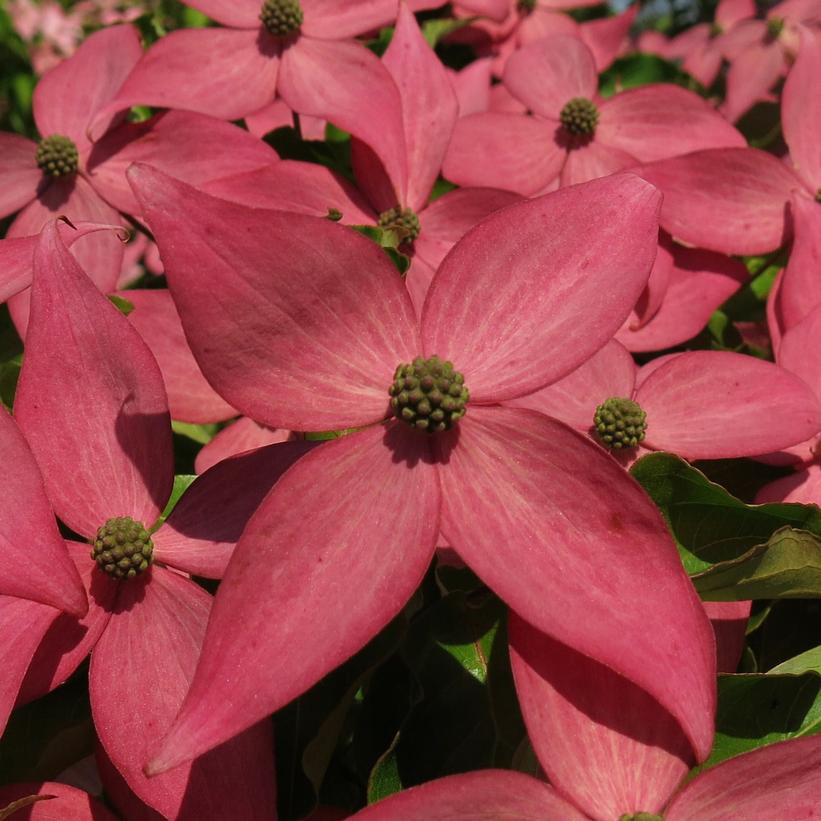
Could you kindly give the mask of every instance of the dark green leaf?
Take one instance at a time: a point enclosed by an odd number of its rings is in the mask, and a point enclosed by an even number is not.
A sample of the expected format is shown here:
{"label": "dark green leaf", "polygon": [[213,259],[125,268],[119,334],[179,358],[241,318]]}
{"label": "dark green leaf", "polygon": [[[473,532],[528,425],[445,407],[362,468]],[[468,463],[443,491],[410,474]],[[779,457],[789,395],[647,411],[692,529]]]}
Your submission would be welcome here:
{"label": "dark green leaf", "polygon": [[397,733],[388,749],[377,761],[370,774],[367,789],[367,804],[372,804],[401,790],[402,784],[395,750],[401,734]]}
{"label": "dark green leaf", "polygon": [[619,91],[652,83],[675,83],[698,93],[704,93],[703,88],[692,78],[674,64],[655,55],[637,53],[617,59],[610,68],[603,72],[600,78],[600,93],[605,97],[611,96]]}
{"label": "dark green leaf", "polygon": [[771,674],[785,674],[798,675],[810,672],[821,675],[821,645],[819,645],[773,667],[769,672]]}

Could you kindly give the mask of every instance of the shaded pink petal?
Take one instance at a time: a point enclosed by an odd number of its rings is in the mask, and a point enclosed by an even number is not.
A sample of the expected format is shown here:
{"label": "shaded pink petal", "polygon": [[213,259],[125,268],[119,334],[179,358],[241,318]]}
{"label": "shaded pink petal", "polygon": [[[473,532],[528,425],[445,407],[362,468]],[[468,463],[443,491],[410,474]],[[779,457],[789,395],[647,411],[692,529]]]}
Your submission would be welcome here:
{"label": "shaded pink petal", "polygon": [[457,96],[460,117],[488,110],[490,105],[491,63],[491,58],[481,58],[474,61],[459,71],[451,71],[449,75],[454,90]]}
{"label": "shaded pink petal", "polygon": [[407,174],[406,189],[400,191],[400,202],[416,212],[422,208],[438,175],[458,114],[458,102],[444,66],[423,37],[413,13],[401,2],[394,35],[383,57],[383,62],[393,78],[400,92],[405,139]]}
{"label": "shaded pink petal", "polygon": [[269,446],[222,461],[196,479],[177,505],[168,519],[153,536],[156,560],[189,573],[210,578],[221,578],[237,542],[248,520],[285,470],[311,448],[310,442],[299,441]]}
{"label": "shaded pink petal", "polygon": [[326,167],[317,164],[292,160],[285,160],[254,171],[226,177],[199,185],[200,190],[222,199],[226,199],[253,207],[280,210],[326,218],[330,210],[335,209],[342,213],[341,223],[359,225],[375,223],[376,216],[362,196],[349,182]]}
{"label": "shaded pink petal", "polygon": [[[603,346],[621,325],[645,286],[656,251],[659,192],[633,175],[624,174],[563,190],[497,211],[469,232],[445,259],[429,291],[423,315],[423,343],[426,354],[447,357],[463,373],[473,401],[487,403],[525,395],[566,375]],[[587,241],[578,243],[577,232],[583,226]],[[585,312],[584,332],[580,332],[578,316]]]}
{"label": "shaded pink petal", "polygon": [[756,496],[756,504],[762,504],[772,502],[792,502],[804,504],[815,504],[821,506],[821,466],[814,463],[803,470],[776,480],[764,486]]}
{"label": "shaded pink petal", "polygon": [[417,318],[421,319],[425,300],[429,289],[437,270],[419,255],[415,254],[411,261],[411,265],[405,276],[405,284],[412,301]]}
{"label": "shaded pink petal", "polygon": [[750,613],[752,603],[748,601],[733,601],[729,602],[702,602],[715,632],[717,656],[717,672],[722,673],[735,673],[744,648],[746,628]]}
{"label": "shaded pink petal", "polygon": [[201,11],[209,17],[226,26],[244,29],[257,29],[260,24],[260,17],[261,3],[257,0],[231,0],[230,4],[222,0],[186,0],[186,4]]}
{"label": "shaded pink petal", "polygon": [[166,289],[121,291],[118,295],[135,307],[128,315],[128,319],[149,348],[161,370],[168,397],[169,410],[173,419],[196,424],[222,421],[236,416],[236,411],[215,392],[204,378],[186,341],[180,319],[170,294]]}
{"label": "shaded pink petal", "polygon": [[821,225],[821,205],[801,193],[793,193],[791,200],[791,214],[794,238],[790,255],[777,294],[773,298],[783,332],[803,320],[813,308],[821,302]]}
{"label": "shaded pink petal", "polygon": [[118,584],[105,574],[96,570],[96,563],[91,559],[89,544],[66,541],[66,547],[79,574],[88,596],[88,613],[80,620],[67,614],[61,614],[54,620],[36,650],[20,690],[18,704],[27,703],[41,697],[65,682],[85,659],[98,640],[108,622],[117,592]]}
{"label": "shaded pink petal", "polygon": [[580,36],[593,54],[597,70],[601,72],[608,68],[619,54],[638,12],[638,5],[633,5],[621,14],[586,21],[580,25]]}
{"label": "shaded pink petal", "polygon": [[[351,142],[351,164],[359,190],[363,192],[371,207],[378,213],[382,212],[405,202],[405,195],[389,177],[386,172],[383,164],[375,152],[360,140],[353,138]],[[401,167],[407,172],[407,162]],[[396,112],[397,117],[401,116],[401,112]]]}
{"label": "shaded pink petal", "polygon": [[[15,414],[42,470],[48,494],[57,515],[76,532],[90,538],[108,518],[127,515],[149,526],[159,515],[170,494],[173,477],[173,458],[167,402],[160,372],[150,352],[124,316],[94,287],[64,246],[52,222],[44,230],[35,254],[32,315],[26,346],[26,355],[15,401]],[[54,368],[54,361],[71,361],[71,369]]]}
{"label": "shaded pink petal", "polygon": [[489,97],[489,110],[494,111],[504,111],[523,114],[527,112],[526,107],[511,94],[502,83],[491,86]]}
{"label": "shaded pink petal", "polygon": [[271,429],[259,424],[248,417],[241,417],[222,430],[198,452],[195,461],[195,470],[199,475],[228,457],[273,444],[288,441],[292,435],[290,431],[278,429]]}
{"label": "shaded pink petal", "polygon": [[690,249],[675,245],[674,264],[662,304],[652,318],[645,324],[637,328],[630,327],[629,323],[617,332],[616,338],[631,351],[656,351],[677,345],[690,339],[704,328],[713,312],[748,280],[748,273],[743,263],[723,255],[699,249]]}
{"label": "shaded pink petal", "polygon": [[603,102],[600,107],[600,120],[596,132],[596,140],[629,153],[646,162],[710,148],[746,147],[745,138],[702,98],[692,92],[672,84],[656,84],[628,90]]}
{"label": "shaded pink petal", "polygon": [[277,161],[277,155],[267,144],[242,129],[207,116],[191,112],[171,111],[142,123],[128,123],[112,131],[94,146],[88,162],[89,178],[100,194],[121,211],[132,214],[138,214],[138,206],[124,173],[133,162],[145,162],[190,184],[199,187],[212,180],[261,168]]}
{"label": "shaded pink petal", "polygon": [[[33,95],[33,113],[39,132],[44,137],[57,133],[70,137],[81,152],[89,145],[88,130],[99,114],[115,96],[143,53],[137,29],[130,25],[107,28],[90,35],[71,57],[48,72],[39,82]],[[98,133],[103,133],[110,125],[116,115],[116,110],[95,124]]]}
{"label": "shaded pink petal", "polygon": [[[516,33],[516,38],[519,46],[525,46],[550,37],[567,35],[579,39],[581,35],[581,26],[569,15],[550,10],[539,4],[534,10],[523,18]],[[501,74],[506,67],[506,59],[497,68],[497,73]],[[515,48],[510,52],[515,54]],[[510,41],[515,39],[511,36]]]}
{"label": "shaded pink petal", "polygon": [[0,461],[3,465],[7,490],[0,512],[0,595],[26,598],[64,610],[76,616],[84,615],[88,606],[84,589],[75,568],[68,555],[46,495],[42,477],[29,447],[12,418],[4,409],[0,407]]}
{"label": "shaded pink petal", "polygon": [[[394,24],[397,18],[397,0],[370,0],[366,2],[359,0],[301,0],[305,18],[300,30],[306,35],[326,40],[338,40],[359,35],[381,27]],[[422,8],[431,6],[431,3],[416,4]]]}
{"label": "shaded pink petal", "polygon": [[[449,544],[510,607],[538,629],[627,678],[662,704],[681,724],[700,760],[709,755],[713,733],[715,648],[708,619],[684,571],[659,511],[629,475],[593,442],[559,422],[532,411],[505,407],[485,408],[473,406],[459,425],[458,441],[438,467],[442,484],[442,531]],[[624,607],[625,601],[641,601],[640,608]]]}
{"label": "shaded pink petal", "polygon": [[696,246],[729,254],[760,254],[778,248],[785,240],[785,213],[791,192],[801,187],[800,182],[788,168],[771,154],[755,149],[736,149],[731,148],[701,151],[643,166],[639,172],[644,178],[661,189],[664,195],[660,220],[663,227],[674,237]]}
{"label": "shaded pink petal", "polygon": [[627,321],[623,327],[636,329],[649,322],[658,311],[665,297],[673,267],[672,244],[666,234],[660,234],[657,254],[645,289]]}
{"label": "shaded pink petal", "polygon": [[139,799],[113,764],[98,739],[95,745],[94,760],[105,795],[109,802],[120,814],[120,818],[125,818],[129,821],[165,821],[165,818]]}
{"label": "shaded pink petal", "polygon": [[[442,172],[447,179],[461,186],[478,187],[491,187],[514,192],[527,196],[542,190],[558,176],[565,161],[566,151],[555,139],[559,121],[549,121],[510,112],[491,111],[461,118],[457,121],[443,165]],[[494,162],[487,162],[490,156]]]}
{"label": "shaded pink petal", "polygon": [[774,818],[791,819],[813,818],[817,813],[821,791],[821,735],[769,745],[730,759],[700,775],[687,785],[672,802],[664,817],[670,821],[720,821],[734,817],[742,818],[746,821],[770,821]]}
{"label": "shaded pink petal", "polygon": [[[657,812],[693,764],[693,752],[677,721],[660,704],[629,680],[542,633],[512,613],[509,624],[511,661],[517,693],[533,748],[552,784],[595,819],[617,819],[624,814]],[[701,708],[708,713],[712,704],[706,702]]]}
{"label": "shaded pink petal", "polygon": [[724,58],[730,62],[734,61],[749,48],[760,48],[767,36],[767,27],[765,21],[758,19],[747,19],[740,22],[725,33],[721,34],[717,39]]}
{"label": "shaded pink petal", "polygon": [[54,798],[39,801],[27,808],[14,814],[19,821],[117,821],[116,817],[102,804],[83,791],[65,784],[45,781],[10,785],[0,787],[0,809],[16,800],[32,795],[48,795]]}
{"label": "shaded pink petal", "polygon": [[277,83],[280,46],[260,28],[249,30],[203,28],[175,30],[157,41],[143,57],[122,87],[115,100],[117,106],[123,108],[138,104],[195,111],[222,119],[235,120],[260,109],[273,99]]}
{"label": "shaded pink petal", "polygon": [[351,817],[360,821],[474,821],[483,817],[495,821],[583,821],[586,817],[545,783],[522,773],[505,770],[483,770],[475,772],[449,776],[404,790],[362,810]]}
{"label": "shaded pink petal", "polygon": [[799,323],[787,331],[778,350],[777,363],[803,379],[805,383],[813,389],[817,396],[821,397],[821,347],[817,344],[821,336],[821,304],[819,304]]}
{"label": "shaded pink petal", "polygon": [[722,57],[720,49],[712,42],[711,44],[688,55],[682,64],[682,68],[706,88],[710,88],[715,81],[720,71],[722,63]]}
{"label": "shaded pink petal", "polygon": [[219,817],[250,821],[275,817],[273,743],[271,725],[267,722],[253,727],[227,744],[190,764],[149,780],[142,771],[150,751],[171,724],[186,693],[197,662],[212,600],[211,596],[187,578],[155,565],[147,576],[120,586],[116,607],[92,654],[89,682],[92,711],[97,732],[109,758],[138,797],[166,817]]}
{"label": "shaded pink petal", "polygon": [[[274,130],[281,127],[294,127],[294,113],[283,100],[279,98],[265,105],[257,111],[249,114],[243,118],[250,133],[262,137]],[[305,124],[300,122],[301,127]]]}
{"label": "shaded pink petal", "polygon": [[436,269],[449,251],[472,227],[497,210],[520,201],[522,197],[512,192],[488,188],[461,188],[449,192],[438,198],[419,214],[420,224],[420,235],[414,242],[415,255],[423,257],[428,264]]}
{"label": "shaded pink petal", "polygon": [[36,195],[37,186],[42,182],[43,174],[35,162],[36,145],[30,140],[18,135],[2,132],[0,136],[0,218],[10,215],[31,201]]}
{"label": "shaded pink petal", "polygon": [[780,45],[776,42],[759,46],[753,46],[742,52],[731,64],[726,76],[726,99],[720,110],[730,122],[735,122],[757,102],[767,97],[769,91],[786,69],[786,61]]}
{"label": "shaded pink petal", "polygon": [[[228,401],[247,415],[270,426],[299,430],[330,430],[367,424],[384,418],[388,407],[388,389],[398,364],[412,360],[421,350],[412,303],[390,260],[376,244],[355,232],[324,219],[281,212],[257,210],[215,199],[146,167],[137,167],[131,177],[144,213],[162,249],[168,280],[191,347],[210,383]],[[180,197],[186,202],[185,214],[179,214]],[[272,265],[271,247],[277,248],[276,262]]]}
{"label": "shaded pink petal", "polygon": [[400,190],[405,190],[407,175],[405,164],[405,142],[401,115],[402,105],[398,89],[389,72],[377,57],[362,44],[352,41],[331,41],[302,37],[283,52],[278,90],[289,106],[299,113],[324,118],[362,140],[378,155],[394,185]]}
{"label": "shaded pink petal", "polygon": [[[387,427],[378,426],[326,443],[301,459],[282,477],[247,525],[218,591],[194,683],[178,718],[150,769],[160,772],[221,743],[296,697],[360,648],[391,620],[406,602],[422,578],[433,554],[438,531],[440,492],[426,443],[399,422]],[[310,641],[312,652],[304,653],[304,642]]]}
{"label": "shaded pink petal", "polygon": [[688,459],[733,458],[767,453],[802,441],[821,430],[821,405],[804,382],[778,366],[750,356],[720,351],[693,351],[672,357],[642,382],[637,391],[636,400],[647,413],[647,432],[644,444],[653,449],[672,451]]}
{"label": "shaded pink petal", "polygon": [[821,189],[821,149],[817,135],[821,129],[821,100],[817,90],[818,79],[821,74],[821,44],[809,31],[803,30],[798,58],[790,71],[784,86],[782,100],[782,117],[784,136],[789,147],[792,162],[799,175],[813,192]]}
{"label": "shaded pink petal", "polygon": [[0,735],[5,728],[8,718],[17,698],[20,687],[27,669],[40,642],[54,620],[60,617],[60,611],[28,600],[5,596],[0,596],[0,633],[3,637],[0,647],[0,668],[4,672],[0,679]]}
{"label": "shaded pink petal", "polygon": [[636,158],[620,149],[611,147],[594,139],[587,144],[576,147],[568,151],[567,158],[561,174],[561,183],[562,187],[588,182],[634,166],[637,162]]}
{"label": "shaded pink petal", "polygon": [[[46,224],[57,217],[66,216],[75,224],[84,221],[106,225],[118,225],[123,223],[120,215],[106,203],[82,177],[78,177],[73,181],[63,181],[52,183],[18,215],[7,234],[9,238],[38,235]],[[72,255],[100,289],[107,292],[113,290],[121,269],[124,247],[121,236],[114,232],[103,231],[87,237],[72,247]],[[19,333],[24,336],[28,318],[29,293],[15,296],[9,305]]]}
{"label": "shaded pink petal", "polygon": [[510,15],[510,5],[509,0],[462,0],[458,4],[459,12],[465,12],[465,16],[477,16],[490,18],[492,21],[501,22]]}
{"label": "shaded pink petal", "polygon": [[613,397],[631,398],[634,390],[636,367],[629,352],[615,340],[611,340],[600,350],[567,376],[547,387],[509,402],[511,406],[535,410],[559,420],[582,432],[588,432],[593,425],[593,419],[596,407],[607,399]]}
{"label": "shaded pink petal", "polygon": [[511,93],[537,115],[556,120],[567,101],[577,97],[593,99],[597,90],[597,72],[593,58],[587,46],[576,37],[564,35],[558,35],[537,41],[520,49],[509,58],[505,69],[504,84]]}
{"label": "shaded pink petal", "polygon": [[754,0],[720,0],[715,11],[715,22],[721,27],[726,29],[743,20],[755,17],[756,13],[756,6]]}

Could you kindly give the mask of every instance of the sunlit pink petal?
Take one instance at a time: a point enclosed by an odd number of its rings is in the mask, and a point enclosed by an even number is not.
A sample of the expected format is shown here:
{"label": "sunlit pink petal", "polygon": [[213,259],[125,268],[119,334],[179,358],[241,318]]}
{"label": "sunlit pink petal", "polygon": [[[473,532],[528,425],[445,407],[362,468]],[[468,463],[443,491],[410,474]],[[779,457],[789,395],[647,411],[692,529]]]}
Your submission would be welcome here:
{"label": "sunlit pink petal", "polygon": [[[160,372],[148,349],[126,319],[94,286],[63,245],[54,222],[45,227],[35,254],[32,315],[26,346],[26,355],[15,402],[16,417],[42,470],[49,498],[58,516],[76,532],[90,538],[108,518],[127,515],[149,526],[159,515],[170,493],[174,470],[167,402]],[[71,369],[54,369],[54,361],[71,361]]]}
{"label": "sunlit pink petal", "polygon": [[[540,191],[558,176],[565,161],[566,151],[557,141],[555,135],[560,123],[514,113],[491,111],[461,118],[457,121],[443,165],[442,172],[447,179],[461,186],[478,187],[491,187],[514,192],[527,196]],[[493,157],[493,162],[488,162],[488,157]]]}
{"label": "sunlit pink petal", "polygon": [[[301,0],[305,18],[300,30],[306,35],[324,40],[338,40],[359,35],[394,23],[397,18],[398,4],[396,0],[371,0],[367,3],[360,0]],[[420,7],[430,7],[432,3],[420,3]]]}
{"label": "sunlit pink petal", "polygon": [[190,580],[154,564],[149,575],[120,586],[116,607],[92,654],[89,682],[92,711],[97,732],[109,758],[139,798],[168,818],[178,817],[182,808],[193,817],[214,816],[249,821],[275,817],[273,743],[271,727],[267,722],[252,728],[220,748],[192,763],[149,780],[142,771],[151,748],[170,726],[188,688],[198,658],[213,598]]}
{"label": "sunlit pink petal", "polygon": [[[463,374],[473,401],[487,403],[524,395],[569,374],[610,339],[626,317],[645,286],[657,246],[657,215],[660,193],[630,173],[607,178],[511,206],[493,214],[465,236],[444,261],[430,289],[423,314],[422,334],[425,353],[448,357]],[[578,318],[582,311],[586,316],[584,334],[578,333]],[[587,239],[580,244],[575,231],[584,225]]]}
{"label": "sunlit pink petal", "polygon": [[774,502],[791,502],[805,504],[815,504],[821,506],[821,465],[812,464],[805,469],[767,484],[758,492],[755,503],[760,504]]}
{"label": "sunlit pink petal", "polygon": [[135,307],[128,315],[128,320],[139,333],[159,365],[168,396],[169,410],[173,419],[196,424],[222,421],[236,416],[236,411],[216,393],[203,376],[186,341],[180,319],[170,294],[166,289],[121,291],[118,295]]}
{"label": "sunlit pink petal", "polygon": [[457,72],[451,71],[449,75],[452,85],[457,96],[460,116],[464,116],[488,110],[490,104],[491,58],[481,58],[470,63],[464,68]]}
{"label": "sunlit pink petal", "polygon": [[806,383],[776,365],[750,356],[720,351],[693,351],[672,357],[642,382],[637,389],[636,400],[647,414],[646,446],[660,450],[670,450],[688,459],[706,459],[731,458],[767,453],[803,441],[821,430],[821,407]]}
{"label": "sunlit pink petal", "polygon": [[734,59],[728,70],[726,81],[727,87],[726,98],[721,110],[729,122],[735,122],[757,102],[766,98],[769,91],[786,69],[786,63],[782,48],[776,41],[765,45],[747,49]]}
{"label": "sunlit pink petal", "polygon": [[[689,742],[672,715],[642,689],[606,667],[543,634],[512,613],[509,624],[511,661],[517,692],[532,745],[551,783],[595,819],[615,819],[627,814],[658,811],[695,761]],[[712,705],[706,702],[701,708],[707,713]]]}
{"label": "sunlit pink petal", "polygon": [[37,188],[44,176],[35,161],[36,144],[24,137],[14,134],[2,132],[0,136],[0,218],[10,215],[28,203],[35,197]]}
{"label": "sunlit pink petal", "polygon": [[818,139],[818,134],[821,127],[821,100],[817,91],[818,78],[821,74],[821,44],[809,31],[803,30],[801,44],[797,60],[790,71],[784,86],[782,101],[782,120],[785,139],[790,149],[791,160],[798,174],[813,192],[821,189],[821,146]]}
{"label": "sunlit pink petal", "polygon": [[205,578],[221,578],[246,523],[284,471],[312,447],[309,442],[297,441],[263,448],[222,461],[194,481],[163,525],[152,537],[155,547],[155,558],[164,564]]}
{"label": "sunlit pink petal", "polygon": [[20,821],[117,821],[116,817],[101,803],[93,798],[87,793],[74,787],[61,783],[45,781],[10,785],[0,787],[0,807],[30,795],[48,795],[54,798],[39,801],[15,814]]}
{"label": "sunlit pink petal", "polygon": [[[521,21],[517,33],[519,45],[524,46],[546,38],[559,35],[580,38],[580,25],[568,15],[545,8],[540,4]],[[502,69],[507,67],[503,62]],[[515,53],[515,48],[511,53]]]}
{"label": "sunlit pink petal", "polygon": [[195,469],[198,474],[204,473],[208,469],[224,459],[251,450],[273,444],[289,441],[292,437],[291,431],[268,428],[247,417],[241,417],[227,427],[217,433],[215,437],[198,452],[195,461]]}
{"label": "sunlit pink petal", "polygon": [[703,602],[703,604],[714,630],[716,640],[717,660],[717,672],[722,673],[735,673],[745,644],[745,634],[752,603],[748,601],[731,601],[729,602]]}
{"label": "sunlit pink petal", "polygon": [[579,27],[581,39],[588,47],[593,55],[598,72],[603,71],[609,67],[617,56],[627,37],[639,9],[638,5],[633,5],[621,14],[594,19],[584,22]]}
{"label": "sunlit pink petal", "polygon": [[769,745],[725,761],[697,777],[685,787],[673,801],[665,814],[667,821],[723,821],[734,816],[749,821],[770,821],[774,818],[792,819],[813,818],[818,809],[818,798],[821,793],[821,736],[817,735]]}
{"label": "sunlit pink petal", "polygon": [[793,194],[791,201],[791,214],[794,238],[791,252],[777,293],[774,297],[782,332],[787,330],[803,320],[821,300],[821,207],[819,203],[810,199],[803,192]]}
{"label": "sunlit pink petal", "polygon": [[453,775],[399,792],[351,816],[358,821],[475,821],[481,817],[497,821],[583,821],[587,818],[549,786],[525,774],[507,770],[483,770],[475,772]]}
{"label": "sunlit pink petal", "polygon": [[[400,611],[420,581],[433,555],[438,529],[440,496],[438,481],[425,443],[399,422],[387,427],[377,426],[327,443],[300,459],[281,479],[247,525],[217,595],[197,672],[184,708],[150,768],[158,773],[215,746],[292,700],[360,648]],[[312,653],[303,652],[304,641],[311,641]],[[264,599],[250,593],[265,589]],[[332,631],[320,626],[333,623]]]}
{"label": "sunlit pink petal", "polygon": [[222,0],[186,0],[186,4],[201,11],[209,17],[226,26],[244,29],[255,29],[259,27],[261,3],[257,0],[231,0],[230,4]]}
{"label": "sunlit pink petal", "polygon": [[720,0],[716,8],[715,15],[715,22],[720,26],[725,29],[729,28],[740,21],[754,17],[756,13],[756,8],[754,0]]}
{"label": "sunlit pink petal", "polygon": [[[661,703],[683,727],[699,758],[705,758],[711,748],[713,731],[715,650],[710,625],[686,575],[657,509],[630,476],[595,443],[561,423],[536,412],[513,408],[471,406],[460,424],[457,444],[437,466],[442,482],[442,531],[449,544],[510,607],[538,629],[632,681]],[[623,607],[625,601],[642,601],[642,608]]]}
{"label": "sunlit pink petal", "polygon": [[765,21],[758,19],[745,19],[719,36],[718,40],[723,55],[726,60],[733,62],[751,46],[755,48],[763,42],[767,35],[767,27]]}
{"label": "sunlit pink petal", "polygon": [[606,145],[594,139],[586,145],[581,145],[568,151],[566,161],[561,174],[561,185],[565,187],[591,181],[634,166],[638,162],[636,158],[620,149]]}
{"label": "sunlit pink petal", "polygon": [[772,251],[784,243],[786,208],[792,191],[801,188],[801,183],[788,168],[771,154],[755,149],[736,149],[731,148],[701,151],[643,166],[639,173],[664,193],[660,222],[673,237],[695,246],[729,254],[757,254]]}
{"label": "sunlit pink petal", "polygon": [[[131,178],[148,222],[162,247],[167,276],[189,343],[205,375],[221,395],[245,414],[270,426],[298,430],[330,430],[367,424],[384,418],[388,407],[387,389],[397,365],[419,356],[421,344],[411,301],[390,260],[378,246],[358,233],[324,219],[273,211],[254,210],[210,197],[147,167],[137,167]],[[187,202],[184,216],[179,211],[180,196]],[[276,263],[272,265],[271,247],[278,248]]]}

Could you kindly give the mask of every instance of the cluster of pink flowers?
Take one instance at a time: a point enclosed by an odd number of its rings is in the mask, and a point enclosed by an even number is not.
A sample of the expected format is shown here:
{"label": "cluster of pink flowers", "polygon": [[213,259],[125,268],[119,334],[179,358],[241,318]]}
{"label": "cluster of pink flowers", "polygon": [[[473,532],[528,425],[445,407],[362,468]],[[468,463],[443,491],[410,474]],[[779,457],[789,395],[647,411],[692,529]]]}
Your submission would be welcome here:
{"label": "cluster of pink flowers", "polygon": [[[650,84],[602,97],[598,75],[629,48],[627,35],[636,11],[581,23],[564,13],[568,1],[460,0],[452,11],[462,22],[450,40],[473,48],[477,59],[459,72],[446,68],[428,44],[415,13],[438,5],[425,0],[191,0],[216,25],[175,31],[146,49],[128,22],[97,30],[72,55],[49,70],[35,88],[33,113],[40,140],[0,132],[0,217],[16,216],[0,245],[0,295],[26,345],[12,415],[0,408],[0,451],[10,480],[0,510],[0,731],[12,710],[61,686],[90,654],[89,693],[107,794],[125,819],[276,819],[276,779],[271,715],[351,658],[407,605],[440,548],[449,547],[509,607],[510,659],[526,727],[546,782],[500,769],[447,777],[397,794],[359,812],[364,819],[724,819],[815,818],[821,812],[821,735],[737,756],[682,786],[688,771],[710,755],[715,732],[716,670],[734,672],[749,602],[703,606],[681,564],[671,533],[655,505],[625,469],[648,450],[671,451],[689,460],[752,457],[795,466],[796,473],[763,489],[761,499],[821,503],[821,1],[785,0],[760,19],[749,0],[721,0],[714,27],[696,27],[674,39],[643,37],[638,48],[673,58],[706,87],[726,65],[726,100],[708,99],[675,84]],[[729,351],[668,352],[698,335],[715,311],[748,280],[740,256],[788,248],[789,259],[768,298],[767,333],[774,361]],[[324,133],[325,122],[349,133],[352,179],[324,165],[281,158],[262,137],[276,126],[297,122],[304,137]],[[108,810],[66,785],[40,783],[0,789],[0,808],[24,796],[56,796],[30,804],[31,818],[109,819]],[[750,147],[734,123],[785,76],[780,98],[784,157]],[[12,12],[27,40],[38,29],[63,57],[72,53],[87,9],[68,16],[44,2],[37,18],[24,0]],[[177,501],[171,420],[192,425],[227,423],[196,457],[199,474]],[[390,25],[395,31],[381,58],[361,38]],[[165,275],[168,287],[129,288],[145,269]],[[162,108],[145,121],[129,119],[133,106]],[[214,597],[197,580],[221,580]],[[710,626],[733,619],[731,636]],[[326,442],[305,433],[342,432]],[[440,177],[455,185],[439,197]]]}

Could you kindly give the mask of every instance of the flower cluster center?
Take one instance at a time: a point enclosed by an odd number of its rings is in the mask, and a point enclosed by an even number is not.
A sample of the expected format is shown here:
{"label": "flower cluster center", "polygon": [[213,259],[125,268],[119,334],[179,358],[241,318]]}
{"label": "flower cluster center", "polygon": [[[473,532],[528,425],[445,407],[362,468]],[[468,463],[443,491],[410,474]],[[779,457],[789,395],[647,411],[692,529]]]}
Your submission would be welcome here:
{"label": "flower cluster center", "polygon": [[397,367],[389,392],[394,415],[416,429],[431,434],[451,429],[466,412],[466,405],[469,400],[469,392],[464,383],[464,376],[456,370],[450,361],[442,361],[437,355],[429,358],[418,357],[409,364],[402,364]]}
{"label": "flower cluster center", "polygon": [[303,22],[303,12],[299,0],[264,0],[260,14],[260,20],[270,34],[276,37],[284,37],[298,31]]}
{"label": "flower cluster center", "polygon": [[565,104],[560,113],[560,121],[565,130],[573,135],[593,135],[599,120],[599,112],[597,107],[589,98],[578,97],[572,99]]}
{"label": "flower cluster center", "polygon": [[381,213],[378,220],[378,225],[380,229],[393,231],[398,239],[398,244],[411,243],[420,235],[420,223],[418,217],[412,209],[397,206]]}
{"label": "flower cluster center", "polygon": [[608,399],[596,408],[594,416],[594,424],[598,437],[605,446],[614,449],[622,449],[635,447],[644,439],[646,431],[646,414],[636,402],[627,398],[614,397]]}
{"label": "flower cluster center", "polygon": [[152,564],[153,550],[153,543],[148,532],[143,524],[127,516],[108,519],[98,530],[92,544],[91,558],[96,561],[100,569],[115,579],[130,579],[142,573]]}
{"label": "flower cluster center", "polygon": [[78,170],[79,158],[78,150],[74,142],[68,137],[58,134],[53,134],[39,141],[36,152],[36,161],[39,168],[47,175],[54,177],[63,177],[73,174]]}

